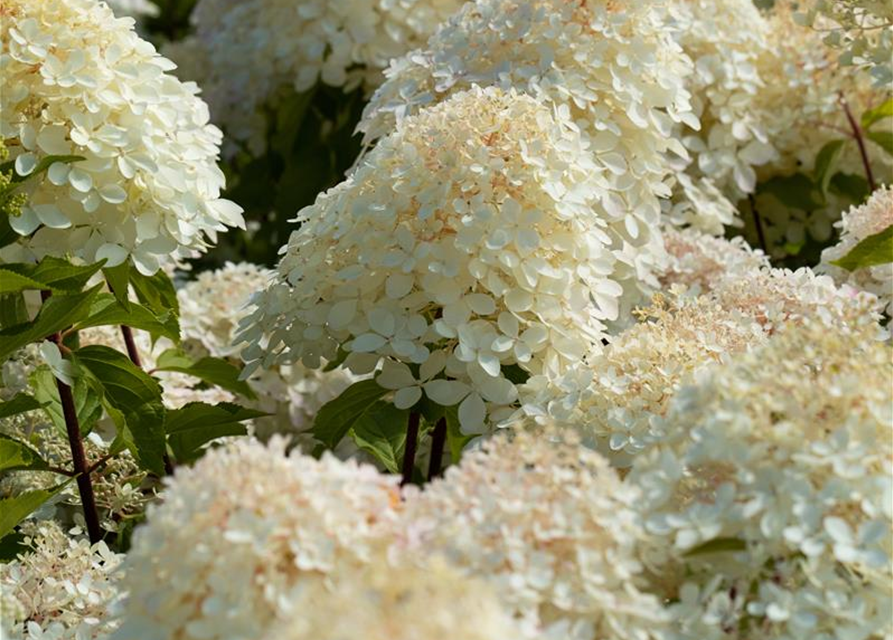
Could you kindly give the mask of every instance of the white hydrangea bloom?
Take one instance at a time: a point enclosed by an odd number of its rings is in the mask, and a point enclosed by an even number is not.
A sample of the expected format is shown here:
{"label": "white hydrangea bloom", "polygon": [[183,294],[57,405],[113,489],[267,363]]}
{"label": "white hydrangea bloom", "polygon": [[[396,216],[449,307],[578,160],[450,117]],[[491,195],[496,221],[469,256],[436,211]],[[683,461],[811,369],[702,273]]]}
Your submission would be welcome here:
{"label": "white hydrangea bloom", "polygon": [[662,254],[657,223],[614,200],[578,133],[567,122],[554,120],[550,109],[527,96],[492,88],[461,93],[402,122],[394,134],[382,140],[348,179],[299,213],[300,227],[289,239],[276,281],[254,301],[258,309],[243,321],[247,370],[301,360],[310,368],[337,357],[339,347],[351,353],[346,365],[357,373],[369,372],[384,358],[381,385],[396,391],[395,405],[408,408],[420,398],[422,390],[435,402],[449,406],[461,402],[458,414],[467,433],[481,433],[488,409],[511,404],[518,395],[504,368],[515,364],[532,373],[562,370],[599,346],[608,321],[614,321],[642,295],[641,290],[657,282],[650,270]]}
{"label": "white hydrangea bloom", "polygon": [[270,627],[289,612],[288,597],[294,590],[326,579],[341,562],[367,562],[380,531],[385,529],[399,500],[398,478],[380,475],[374,468],[340,461],[327,454],[320,460],[295,454],[286,456],[284,440],[276,439],[267,447],[249,439],[240,439],[230,445],[210,451],[191,468],[180,467],[168,482],[164,503],[149,506],[147,523],[136,530],[127,560],[126,591],[121,628],[111,637],[123,640],[201,639],[208,640],[253,640],[267,637]]}
{"label": "white hydrangea bloom", "polygon": [[110,267],[130,258],[141,273],[153,274],[165,260],[207,248],[227,226],[244,226],[240,207],[219,197],[225,179],[216,162],[222,135],[209,122],[207,106],[196,96],[197,86],[182,83],[168,73],[174,66],[134,32],[132,19],[116,19],[106,4],[89,0],[10,0],[4,3],[0,55],[0,131],[20,176],[31,175],[49,156],[74,154],[85,159],[72,163],[55,162],[39,177],[24,182],[29,202],[9,223],[22,239],[0,251],[1,260],[16,261],[51,255],[72,255],[88,261],[106,258]]}
{"label": "white hydrangea bloom", "polygon": [[[249,263],[227,263],[222,269],[201,272],[195,279],[185,284],[177,293],[180,309],[180,326],[185,349],[195,357],[234,358],[240,349],[233,345],[239,322],[254,309],[249,299],[255,292],[263,289],[276,273]],[[266,439],[275,433],[296,434],[303,445],[310,444],[306,432],[318,410],[360,378],[341,368],[330,371],[308,368],[298,362],[256,371],[247,381],[258,397],[255,407],[273,415],[253,420],[254,435]],[[172,385],[172,393],[186,388],[181,385]]]}
{"label": "white hydrangea bloom", "polygon": [[822,270],[830,274],[839,283],[845,283],[874,294],[883,302],[887,316],[893,316],[893,254],[888,263],[862,268],[849,272],[830,263],[844,257],[860,242],[869,236],[879,233],[893,225],[893,188],[883,187],[873,193],[863,205],[854,207],[844,213],[841,221],[836,225],[841,231],[840,241],[835,245],[824,250],[822,254]]}
{"label": "white hydrangea bloom", "polygon": [[458,9],[465,0],[302,0],[297,4],[291,0],[199,0],[191,16],[196,34],[164,51],[179,64],[184,63],[183,77],[200,82],[214,118],[234,138],[248,143],[254,152],[262,153],[265,145],[265,118],[260,109],[265,103],[276,100],[278,90],[290,86],[299,92],[308,91],[318,81],[348,90],[360,85],[375,86],[389,60],[421,44],[437,25]]}
{"label": "white hydrangea bloom", "polygon": [[893,634],[893,601],[889,585],[893,584],[893,456],[888,445],[893,424],[893,388],[889,383],[890,347],[877,341],[872,327],[855,325],[831,331],[820,320],[787,327],[760,348],[698,376],[697,383],[678,392],[667,415],[667,441],[637,459],[627,482],[645,491],[636,504],[649,534],[639,549],[657,594],[669,600],[679,634],[685,638],[761,640],[880,638]]}
{"label": "white hydrangea bloom", "polygon": [[684,122],[698,128],[684,84],[692,66],[667,31],[662,11],[651,2],[635,1],[620,3],[603,0],[568,2],[561,0],[480,0],[467,4],[431,37],[426,47],[393,62],[386,72],[387,80],[373,96],[358,127],[368,143],[389,133],[395,124],[433,102],[439,102],[474,85],[514,89],[548,101],[562,118],[571,121],[583,131],[606,195],[605,204],[615,210],[631,209],[650,224],[658,217],[658,197],[670,194],[663,182],[669,170],[663,154],[670,149],[685,157],[683,146],[669,135],[676,123]]}
{"label": "white hydrangea bloom", "polygon": [[761,251],[752,249],[740,236],[730,240],[706,234],[693,228],[678,229],[667,225],[663,231],[664,242],[668,258],[666,267],[659,278],[663,287],[668,290],[672,285],[682,285],[694,293],[710,292],[718,281],[743,278],[752,273],[769,267],[769,260]]}
{"label": "white hydrangea bloom", "polygon": [[101,541],[92,546],[83,537],[70,537],[53,521],[26,524],[24,544],[28,548],[11,561],[0,565],[0,590],[3,602],[0,628],[9,640],[98,640],[106,637],[118,625],[109,610],[118,599],[123,555],[111,552],[105,543]]}
{"label": "white hydrangea bloom", "polygon": [[[810,173],[814,168],[818,153],[827,142],[846,138],[851,129],[840,101],[841,95],[845,98],[853,115],[857,120],[863,112],[884,102],[890,95],[883,87],[873,87],[865,76],[840,67],[831,51],[822,44],[820,34],[795,24],[788,3],[778,3],[769,19],[772,52],[759,58],[759,73],[766,87],[758,93],[753,109],[759,111],[766,134],[778,153],[771,161],[755,167],[759,181],[800,171]],[[876,177],[886,183],[893,174],[893,160],[880,145],[867,141],[867,151]],[[838,171],[865,177],[866,173],[855,141],[848,140],[837,163]]]}
{"label": "white hydrangea bloom", "polygon": [[182,339],[198,341],[212,357],[226,358],[238,354],[238,349],[233,343],[240,318],[247,314],[246,308],[253,293],[264,288],[275,272],[249,263],[227,263],[222,269],[201,272],[177,291]]}
{"label": "white hydrangea bloom", "polygon": [[815,28],[823,37],[825,44],[842,50],[839,59],[844,64],[867,68],[877,86],[889,86],[893,79],[893,6],[883,0],[812,0],[800,6],[800,11],[795,17],[798,23]]}
{"label": "white hydrangea bloom", "polygon": [[405,563],[394,565],[383,557],[368,565],[341,570],[333,584],[318,581],[299,591],[292,605],[292,617],[269,635],[270,640],[439,640],[449,638],[464,640],[519,640],[520,634],[511,617],[501,606],[496,594],[490,586],[480,581],[463,576],[439,558],[422,564]]}
{"label": "white hydrangea bloom", "polygon": [[662,418],[674,393],[698,371],[712,364],[729,361],[736,354],[760,344],[768,337],[759,323],[736,309],[723,307],[709,297],[656,297],[652,306],[640,312],[641,322],[615,338],[602,354],[554,379],[543,376],[534,376],[520,387],[522,407],[514,419],[530,418],[578,431],[588,444],[607,457],[615,467],[628,467],[636,455],[662,439],[664,428]]}
{"label": "white hydrangea bloom", "polygon": [[422,554],[442,554],[457,568],[492,583],[508,608],[514,612],[523,626],[524,637],[560,640],[642,640],[658,637],[665,617],[659,601],[637,589],[641,568],[634,556],[634,545],[643,534],[637,526],[630,506],[639,498],[635,489],[622,483],[602,457],[572,441],[562,442],[547,435],[524,433],[512,441],[500,436],[486,441],[481,450],[467,451],[459,465],[450,467],[443,479],[434,481],[422,491],[408,486],[394,552],[416,557]]}
{"label": "white hydrangea bloom", "polygon": [[737,222],[733,204],[742,196],[755,190],[756,176],[753,166],[770,161],[776,155],[757,111],[753,109],[754,98],[764,87],[758,71],[758,57],[770,53],[769,27],[751,0],[673,0],[668,7],[668,28],[672,29],[678,42],[694,64],[694,73],[689,77],[688,87],[691,92],[694,111],[702,125],[698,132],[678,125],[675,134],[691,154],[691,163],[675,161],[686,173],[678,176],[670,219],[676,223],[690,224],[712,234],[722,235],[724,227]]}

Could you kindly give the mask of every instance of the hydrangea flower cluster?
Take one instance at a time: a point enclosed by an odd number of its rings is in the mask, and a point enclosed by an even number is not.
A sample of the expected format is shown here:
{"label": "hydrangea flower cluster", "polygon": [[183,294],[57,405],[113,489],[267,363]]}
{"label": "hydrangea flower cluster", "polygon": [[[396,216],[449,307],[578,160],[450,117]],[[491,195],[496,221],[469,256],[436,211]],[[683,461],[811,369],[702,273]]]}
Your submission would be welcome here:
{"label": "hydrangea flower cluster", "polygon": [[500,436],[486,441],[481,449],[467,452],[458,466],[449,467],[444,478],[432,483],[422,492],[408,486],[404,508],[396,535],[395,553],[416,557],[422,554],[442,554],[466,573],[489,581],[521,622],[525,638],[591,640],[647,639],[659,637],[665,616],[659,601],[637,589],[641,566],[634,556],[635,543],[644,534],[637,526],[631,506],[639,498],[634,487],[623,484],[601,456],[571,440],[561,440],[546,434],[519,433],[514,441]]}
{"label": "hydrangea flower cluster", "polygon": [[191,468],[179,467],[166,488],[164,502],[147,509],[148,523],[136,531],[127,560],[126,599],[123,605],[123,624],[113,637],[125,640],[156,640],[160,638],[203,638],[209,640],[251,640],[266,636],[271,627],[288,612],[288,595],[296,589],[324,581],[342,563],[368,562],[379,531],[386,528],[399,501],[397,478],[381,475],[373,467],[340,461],[327,454],[319,460],[295,454],[286,456],[284,440],[274,439],[267,447],[249,439],[240,439],[230,445],[210,451]]}
{"label": "hydrangea flower cluster", "polygon": [[659,277],[663,289],[668,289],[674,285],[682,285],[694,293],[709,292],[722,280],[740,279],[769,266],[768,258],[760,251],[752,249],[740,236],[730,240],[709,235],[691,227],[682,230],[667,225],[663,231],[664,244],[668,258],[665,268]]}
{"label": "hydrangea flower cluster", "polygon": [[[753,109],[761,114],[766,133],[778,153],[771,161],[756,167],[758,180],[814,170],[817,154],[829,141],[842,139],[851,128],[840,100],[842,95],[856,119],[863,112],[884,102],[889,94],[881,87],[873,87],[865,75],[851,73],[835,64],[834,56],[822,44],[819,34],[795,24],[790,7],[781,3],[772,11],[769,21],[773,52],[769,55],[760,56],[758,71],[766,87],[757,94]],[[864,167],[856,144],[850,141],[845,147],[837,163],[837,171],[864,176]],[[870,162],[877,175],[893,175],[893,161],[881,146],[870,143],[867,148]],[[829,215],[828,228],[839,210],[832,209]]]}
{"label": "hydrangea flower cluster", "polygon": [[[168,73],[175,65],[158,55],[151,44],[137,37],[131,19],[116,19],[108,5],[90,0],[11,0],[4,4],[0,56],[0,134],[14,159],[17,175],[27,176],[46,168],[46,172],[24,183],[29,203],[8,222],[22,238],[0,251],[0,260],[19,261],[51,255],[72,255],[89,262],[105,258],[109,267],[130,259],[142,273],[151,274],[172,257],[207,248],[227,226],[243,226],[240,206],[219,197],[225,178],[216,163],[222,133],[209,123],[208,107],[196,96],[197,86],[182,83]],[[53,156],[75,156],[81,159],[52,162]]]}
{"label": "hydrangea flower cluster", "polygon": [[656,297],[652,306],[639,312],[642,321],[615,338],[602,354],[554,379],[543,376],[532,377],[520,390],[522,407],[514,419],[542,421],[578,431],[586,443],[600,452],[616,467],[628,467],[636,455],[663,438],[665,429],[662,418],[675,391],[698,371],[712,364],[729,361],[734,355],[749,350],[767,338],[761,324],[732,308],[724,308],[709,297]]}
{"label": "hydrangea flower cluster", "polygon": [[682,636],[719,640],[734,632],[738,638],[867,638],[890,634],[893,531],[893,462],[888,445],[893,417],[893,389],[889,384],[890,347],[877,342],[873,328],[855,325],[831,331],[819,320],[807,320],[800,325],[789,325],[763,346],[698,376],[697,383],[678,392],[667,415],[667,439],[658,447],[638,458],[627,481],[643,490],[643,498],[636,502],[649,535],[639,551],[654,578],[654,591],[675,603],[670,608]]}
{"label": "hydrangea flower cluster", "polygon": [[670,194],[663,182],[669,170],[664,155],[669,149],[685,157],[685,148],[669,135],[678,122],[698,128],[684,84],[692,64],[669,35],[660,9],[650,2],[635,1],[620,3],[603,0],[568,2],[561,0],[478,0],[465,6],[430,38],[426,47],[393,61],[386,72],[387,79],[372,98],[359,125],[367,143],[386,135],[398,122],[426,107],[474,85],[517,90],[549,102],[558,116],[580,128],[592,154],[607,208],[632,212],[649,226],[655,222],[659,213],[658,197]]}
{"label": "hydrangea flower cluster", "polygon": [[[621,308],[638,299],[642,279],[654,280],[649,267],[659,259],[652,240],[657,228],[613,201],[579,134],[531,97],[493,88],[462,93],[401,122],[395,133],[382,140],[345,182],[319,197],[314,205],[299,212],[300,227],[291,237],[280,264],[277,280],[253,302],[259,307],[243,321],[247,370],[300,360],[311,368],[336,359],[340,348],[350,353],[346,365],[357,373],[369,372],[384,358],[381,385],[397,391],[396,406],[409,407],[419,399],[422,387],[432,401],[448,406],[461,402],[459,416],[466,433],[482,433],[489,403],[493,412],[516,401],[516,389],[503,367],[517,365],[532,373],[558,372],[599,346],[608,321],[617,320]],[[410,364],[422,367],[417,375],[408,368]]]}
{"label": "hydrangea flower cluster", "polygon": [[893,9],[889,3],[872,0],[814,0],[805,4],[795,17],[798,23],[815,28],[822,35],[824,43],[841,50],[839,61],[845,65],[853,65],[867,68],[877,86],[888,86],[893,80]]}
{"label": "hydrangea flower cluster", "polygon": [[[180,308],[180,323],[184,349],[196,357],[210,356],[230,359],[237,355],[238,348],[234,343],[240,321],[252,311],[250,299],[255,292],[264,288],[276,273],[249,263],[228,263],[222,269],[205,271],[177,291]],[[257,408],[273,415],[253,420],[254,435],[266,439],[275,433],[295,434],[304,445],[305,435],[319,409],[360,378],[342,368],[326,371],[306,367],[299,362],[257,370],[247,382],[258,397]]]}
{"label": "hydrangea flower cluster", "polygon": [[[520,634],[512,618],[500,604],[492,588],[480,581],[464,577],[439,558],[421,565],[408,563],[394,566],[382,558],[377,562],[342,572],[333,585],[318,582],[299,592],[293,604],[293,616],[270,635],[271,640],[430,640],[445,638],[460,638],[464,640],[519,640]],[[349,602],[349,615],[344,614]]]}
{"label": "hydrangea flower cluster", "polygon": [[876,234],[893,226],[893,188],[883,187],[871,195],[868,201],[845,212],[837,225],[841,233],[840,241],[835,245],[824,250],[822,254],[822,269],[831,275],[839,283],[845,283],[877,295],[884,305],[887,316],[893,316],[893,264],[889,263],[860,268],[849,272],[830,263],[844,257],[860,242],[869,236]]}
{"label": "hydrangea flower cluster", "polygon": [[182,59],[185,66],[183,77],[201,82],[215,121],[225,127],[229,136],[247,143],[257,154],[264,151],[266,123],[260,107],[276,98],[277,91],[284,87],[292,87],[299,92],[308,91],[318,81],[349,90],[359,85],[374,86],[380,81],[381,71],[390,60],[421,44],[436,26],[460,7],[464,0],[303,0],[298,7],[290,0],[200,0],[191,15],[196,35],[164,51],[179,64]]}
{"label": "hydrangea flower cluster", "polygon": [[688,80],[694,111],[702,126],[697,133],[678,125],[676,134],[693,158],[678,179],[671,218],[675,223],[691,224],[714,235],[722,235],[725,226],[735,223],[734,202],[754,190],[757,176],[752,166],[762,164],[773,158],[775,153],[758,113],[753,110],[754,97],[764,88],[758,70],[758,58],[770,54],[769,26],[751,0],[680,0],[669,3],[668,25],[676,34],[676,39],[694,64],[694,72]]}
{"label": "hydrangea flower cluster", "polygon": [[70,537],[54,521],[28,522],[24,527],[26,549],[13,560],[0,565],[0,589],[2,602],[0,624],[4,637],[26,640],[90,640],[104,638],[117,626],[117,620],[108,612],[118,599],[123,555],[111,552],[104,541],[91,546],[87,540],[78,536]]}

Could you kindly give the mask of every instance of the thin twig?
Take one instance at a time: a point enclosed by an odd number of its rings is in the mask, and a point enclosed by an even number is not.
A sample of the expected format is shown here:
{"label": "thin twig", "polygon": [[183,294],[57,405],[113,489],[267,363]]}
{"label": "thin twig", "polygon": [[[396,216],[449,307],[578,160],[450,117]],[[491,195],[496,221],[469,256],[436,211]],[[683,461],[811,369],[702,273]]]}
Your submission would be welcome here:
{"label": "thin twig", "polygon": [[[72,463],[80,496],[89,538],[92,544],[99,542],[103,536],[98,514],[90,473],[87,465],[80,428],[79,422],[71,388],[57,377],[56,381],[62,407],[64,419],[72,457]],[[48,338],[57,345],[61,345],[62,341],[61,333],[57,332]],[[47,300],[50,296],[50,291],[42,291],[42,300]]]}
{"label": "thin twig", "polygon": [[870,163],[864,139],[864,133],[860,125],[854,118],[847,101],[842,92],[839,95],[839,101],[843,109],[852,130],[853,137],[854,137],[858,146],[870,191],[873,192],[877,189]]}
{"label": "thin twig", "polygon": [[441,417],[438,421],[435,427],[432,438],[432,447],[430,455],[429,466],[427,478],[429,482],[439,476],[441,472],[443,452],[446,443],[447,429],[446,417]]}
{"label": "thin twig", "polygon": [[410,412],[407,425],[407,431],[402,469],[402,478],[401,485],[405,485],[411,483],[415,466],[415,458],[417,449],[420,418],[419,412]]}
{"label": "thin twig", "polygon": [[749,193],[748,197],[761,249],[766,256],[770,257],[762,224],[761,217],[757,208],[755,199],[753,195]]}
{"label": "thin twig", "polygon": [[142,369],[142,365],[140,357],[134,338],[132,330],[129,326],[121,325],[121,330],[124,340],[128,356],[134,365]]}

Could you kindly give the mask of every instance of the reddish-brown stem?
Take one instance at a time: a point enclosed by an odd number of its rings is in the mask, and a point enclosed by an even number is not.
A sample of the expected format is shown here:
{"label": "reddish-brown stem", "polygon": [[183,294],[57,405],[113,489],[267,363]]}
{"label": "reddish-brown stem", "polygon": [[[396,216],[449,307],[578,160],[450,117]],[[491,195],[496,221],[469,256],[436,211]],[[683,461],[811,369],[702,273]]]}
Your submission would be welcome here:
{"label": "reddish-brown stem", "polygon": [[407,425],[407,431],[402,468],[402,478],[401,485],[405,485],[411,483],[415,464],[415,459],[417,450],[420,419],[420,414],[416,412],[410,412]]}
{"label": "reddish-brown stem", "polygon": [[427,479],[429,482],[439,476],[441,472],[443,452],[446,443],[447,429],[446,417],[441,417],[438,421],[433,432],[432,441],[432,447],[430,455]]}
{"label": "reddish-brown stem", "polygon": [[860,125],[855,119],[845,98],[842,93],[839,96],[839,101],[843,109],[860,153],[870,191],[873,192],[877,189],[870,163],[864,138],[864,133]]}
{"label": "reddish-brown stem", "polygon": [[124,340],[128,356],[134,365],[142,369],[142,365],[140,357],[134,338],[132,330],[129,326],[121,325],[121,330]]}
{"label": "reddish-brown stem", "polygon": [[[92,544],[99,542],[103,536],[101,528],[89,469],[87,465],[80,428],[79,422],[71,388],[57,377],[56,381],[62,407],[66,430],[72,456],[72,463],[80,496],[89,538]],[[57,332],[47,339],[60,346],[62,342],[61,333]],[[42,291],[42,297],[44,301],[50,297],[50,291]]]}

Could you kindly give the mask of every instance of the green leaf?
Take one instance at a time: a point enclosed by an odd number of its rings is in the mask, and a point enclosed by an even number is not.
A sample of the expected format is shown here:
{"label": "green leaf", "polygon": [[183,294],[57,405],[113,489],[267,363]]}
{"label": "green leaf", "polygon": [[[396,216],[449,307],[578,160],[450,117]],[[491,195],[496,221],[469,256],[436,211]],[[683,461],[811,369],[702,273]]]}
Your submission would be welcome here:
{"label": "green leaf", "polygon": [[179,316],[179,305],[174,285],[162,269],[151,276],[145,276],[134,270],[130,276],[130,284],[134,289],[139,301],[157,314],[161,314],[166,311],[171,310]]}
{"label": "green leaf", "polygon": [[176,459],[180,462],[189,462],[195,458],[204,444],[219,437],[228,436],[243,435],[247,432],[246,428],[241,422],[264,416],[268,414],[229,403],[221,403],[214,405],[196,402],[188,404],[179,409],[168,411],[165,421],[165,431],[167,435],[167,441]]}
{"label": "green leaf", "polygon": [[870,194],[869,186],[866,178],[861,175],[838,172],[832,178],[830,184],[830,190],[834,193],[846,197],[856,204],[860,204],[864,202]]}
{"label": "green leaf", "polygon": [[[92,276],[100,270],[104,261],[100,261],[93,264],[80,266],[72,264],[66,260],[48,255],[37,264],[18,263],[4,264],[1,269],[9,273],[0,274],[0,279],[7,281],[1,289],[8,291],[34,289],[72,293],[81,291]],[[12,274],[19,276],[20,288],[15,289],[16,282]]]}
{"label": "green leaf", "polygon": [[825,144],[816,156],[814,172],[813,170],[814,181],[823,195],[827,193],[831,179],[835,172],[845,145],[845,140],[835,140]]}
{"label": "green leaf", "polygon": [[17,496],[0,500],[0,538],[4,538],[8,534],[25,518],[37,509],[48,500],[63,490],[68,483],[68,481],[50,490],[38,490],[25,492]]}
{"label": "green leaf", "polygon": [[504,377],[514,384],[525,384],[530,377],[530,373],[526,371],[517,364],[510,365],[504,365],[501,367]]}
{"label": "green leaf", "polygon": [[103,286],[100,284],[88,290],[80,293],[64,295],[54,295],[44,302],[38,314],[33,321],[9,327],[0,331],[0,362],[4,361],[18,349],[30,343],[39,341],[72,325],[87,317],[92,302]]}
{"label": "green leaf", "polygon": [[384,465],[387,470],[392,473],[400,473],[405,443],[409,411],[397,409],[391,402],[380,400],[372,404],[354,423],[349,433],[359,448],[371,454]]}
{"label": "green leaf", "polygon": [[815,199],[813,194],[816,188],[812,181],[809,177],[802,173],[798,173],[789,176],[775,177],[759,185],[758,189],[760,193],[765,193],[773,195],[783,204],[789,207],[811,212],[822,205]]}
{"label": "green leaf", "polygon": [[893,224],[879,233],[866,237],[861,241],[844,257],[831,263],[849,271],[893,262]]}
{"label": "green leaf", "polygon": [[25,323],[29,321],[29,317],[23,293],[19,292],[20,293],[0,295],[0,330],[17,325]]}
{"label": "green leaf", "polygon": [[128,312],[130,308],[129,291],[131,264],[129,260],[125,260],[120,265],[103,269],[103,273],[110,288],[115,297]]}
{"label": "green leaf", "polygon": [[316,415],[312,429],[315,438],[331,449],[335,448],[354,425],[373,405],[389,392],[373,380],[365,380],[353,384],[337,397],[323,406]]}
{"label": "green leaf", "polygon": [[883,148],[888,154],[893,155],[893,131],[888,131],[872,131],[866,132],[866,137]]}
{"label": "green leaf", "polygon": [[446,409],[445,414],[447,421],[447,441],[451,454],[451,459],[454,464],[459,462],[463,451],[465,447],[475,436],[466,435],[461,432],[461,427],[458,415],[458,406],[453,406]]}
{"label": "green leaf", "polygon": [[164,420],[165,412],[159,384],[153,378],[137,367],[123,354],[106,346],[88,346],[77,351],[73,358],[79,367],[89,372],[94,383],[103,393],[104,406],[116,424],[123,440],[134,456],[141,468],[146,469],[160,476],[164,474],[163,458],[165,451]]}
{"label": "green leaf", "polygon": [[4,434],[0,434],[0,472],[19,470],[45,470],[48,466],[47,462],[35,451],[31,447]]}
{"label": "green leaf", "polygon": [[[65,435],[67,430],[56,378],[47,365],[41,365],[28,377],[36,399],[61,435]],[[81,376],[74,378],[74,385],[72,393],[81,434],[86,435],[90,433],[95,425],[102,416],[103,411],[101,394],[92,388]]]}
{"label": "green leaf", "polygon": [[685,557],[693,557],[708,554],[743,551],[747,549],[746,542],[737,538],[716,538],[697,546],[685,553]]}
{"label": "green leaf", "polygon": [[129,303],[129,311],[115,295],[103,293],[97,295],[91,306],[90,315],[82,321],[77,324],[76,329],[80,330],[92,327],[112,325],[124,325],[149,332],[155,338],[162,336],[178,343],[180,338],[178,317],[170,310],[157,314],[145,306],[135,303]]}
{"label": "green leaf", "polygon": [[26,176],[22,176],[15,172],[12,173],[11,180],[12,183],[19,183],[32,178],[49,169],[52,164],[57,163],[70,164],[76,162],[85,160],[84,156],[72,155],[49,155],[42,158],[32,172]]}
{"label": "green leaf", "polygon": [[9,562],[13,560],[20,554],[28,551],[29,547],[24,544],[25,535],[18,532],[12,532],[1,538],[0,539],[0,564]]}
{"label": "green leaf", "polygon": [[870,109],[863,113],[861,119],[861,125],[863,129],[867,129],[870,127],[876,122],[882,119],[893,116],[893,98],[891,98],[886,101],[874,109]]}
{"label": "green leaf", "polygon": [[41,404],[37,399],[25,393],[19,393],[7,401],[0,403],[0,419],[41,408]]}
{"label": "green leaf", "polygon": [[43,284],[33,279],[9,269],[8,267],[16,265],[3,265],[0,269],[0,293],[7,294],[20,292],[26,290],[39,290],[44,288]]}
{"label": "green leaf", "polygon": [[155,371],[179,372],[193,376],[207,383],[254,400],[256,396],[246,381],[239,379],[240,369],[220,358],[204,357],[194,363],[181,349],[173,348],[165,351],[157,358]]}

